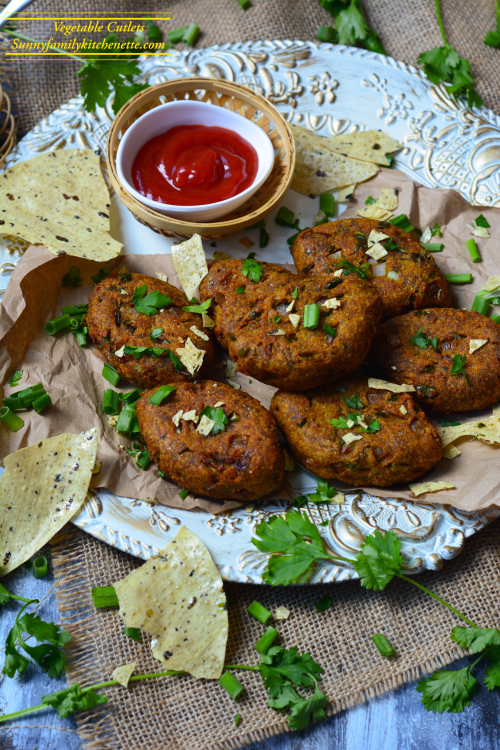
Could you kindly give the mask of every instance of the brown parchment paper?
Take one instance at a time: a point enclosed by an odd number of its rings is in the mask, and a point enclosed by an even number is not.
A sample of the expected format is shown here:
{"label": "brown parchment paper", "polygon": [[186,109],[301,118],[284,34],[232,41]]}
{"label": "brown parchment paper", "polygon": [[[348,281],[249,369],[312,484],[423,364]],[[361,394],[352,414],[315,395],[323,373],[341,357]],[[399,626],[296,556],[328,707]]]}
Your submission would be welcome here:
{"label": "brown parchment paper", "polygon": [[[102,463],[101,471],[93,477],[92,486],[106,487],[115,494],[135,498],[152,498],[171,507],[201,508],[213,513],[239,506],[237,502],[221,502],[189,495],[184,502],[180,500],[177,485],[158,478],[154,463],[145,471],[138,470],[134,459],[118,446],[131,444],[111,427],[101,409],[103,392],[109,385],[101,376],[103,363],[94,347],[80,348],[72,334],[64,332],[50,338],[43,330],[44,322],[59,313],[61,306],[86,302],[93,287],[90,277],[99,267],[98,263],[62,256],[54,258],[43,246],[32,246],[19,262],[7,289],[0,312],[0,377],[6,394],[41,380],[55,404],[42,415],[31,412],[23,413],[24,427],[15,434],[2,425],[0,429],[0,457],[43,438],[65,431],[77,432],[95,426],[100,434],[98,458]],[[471,207],[457,192],[420,187],[399,171],[386,169],[371,180],[357,187],[354,199],[343,216],[354,216],[369,194],[377,199],[383,187],[397,188],[400,204],[394,214],[407,213],[414,225],[423,229],[438,222],[443,233],[434,240],[444,242],[444,251],[434,256],[444,273],[472,272],[472,285],[451,287],[456,306],[470,309],[475,295],[484,284],[488,276],[500,273],[500,258],[496,252],[500,238],[500,208]],[[463,454],[452,461],[443,458],[423,479],[433,481],[444,480],[454,484],[454,489],[419,496],[419,501],[427,503],[447,503],[465,510],[475,510],[500,504],[500,448],[466,438],[456,442]],[[167,274],[170,283],[180,286],[169,255],[127,255],[107,264],[108,269],[125,266],[130,270],[154,276],[157,271]],[[491,224],[491,239],[475,238],[483,260],[477,264],[472,263],[465,242],[472,236],[466,224],[482,212]],[[238,373],[233,380],[268,408],[275,389]],[[396,485],[391,488],[362,487],[374,495],[416,500],[407,485]],[[85,283],[79,289],[60,287],[62,276],[72,265],[78,265]],[[446,416],[461,422],[491,415],[491,410]],[[24,372],[22,379],[13,390],[6,383],[14,370],[21,366]],[[339,490],[353,490],[350,486],[337,482]],[[216,378],[223,378],[223,371],[217,371]],[[117,389],[126,389],[124,380]],[[282,496],[288,497],[285,485]]]}

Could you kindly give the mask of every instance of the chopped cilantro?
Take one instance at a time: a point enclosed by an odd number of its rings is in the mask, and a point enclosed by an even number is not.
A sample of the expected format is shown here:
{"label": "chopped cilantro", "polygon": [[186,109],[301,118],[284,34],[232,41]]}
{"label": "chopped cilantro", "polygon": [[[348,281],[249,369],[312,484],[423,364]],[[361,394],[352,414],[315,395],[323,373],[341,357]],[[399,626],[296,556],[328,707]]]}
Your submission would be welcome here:
{"label": "chopped cilantro", "polygon": [[435,351],[437,348],[437,337],[430,338],[423,330],[423,327],[416,332],[415,337],[410,337],[410,341],[415,345],[423,349],[427,349],[430,344]]}
{"label": "chopped cilantro", "polygon": [[124,355],[133,355],[136,360],[144,355],[148,355],[153,356],[157,358],[169,352],[169,350],[164,348],[156,347],[146,347],[124,346]]}
{"label": "chopped cilantro", "polygon": [[316,492],[309,494],[308,498],[310,502],[312,502],[316,504],[325,502],[329,502],[332,497],[337,494],[337,490],[333,487],[330,487],[327,481],[323,479],[318,477],[317,480],[317,487]]}
{"label": "chopped cilantro", "polygon": [[178,493],[182,500],[185,500],[186,498],[189,494],[189,490],[185,489],[181,489]]}
{"label": "chopped cilantro", "polygon": [[361,426],[360,431],[365,433],[372,434],[379,431],[380,429],[380,424],[378,420],[372,420],[366,429],[362,427]]}
{"label": "chopped cilantro", "polygon": [[318,601],[314,603],[314,605],[318,613],[321,613],[333,605],[333,601],[329,596],[325,594]]}
{"label": "chopped cilantro", "polygon": [[453,359],[453,363],[450,372],[451,375],[458,375],[462,374],[465,379],[467,384],[470,385],[469,379],[464,369],[465,363],[466,365],[467,360],[465,355],[455,355]]}
{"label": "chopped cilantro", "polygon": [[61,285],[69,287],[78,287],[82,283],[82,279],[80,277],[80,270],[78,267],[72,266],[69,272],[63,275]]}
{"label": "chopped cilantro", "polygon": [[261,278],[263,274],[263,269],[261,265],[257,262],[250,258],[248,258],[243,261],[242,270],[243,275],[247,277],[250,281],[254,282],[258,282]]}
{"label": "chopped cilantro", "polygon": [[489,228],[490,228],[490,225],[484,216],[484,215],[480,214],[475,220],[475,222],[478,227]]}
{"label": "chopped cilantro", "polygon": [[207,313],[212,301],[211,298],[204,301],[203,303],[186,306],[181,309],[192,313],[203,314]]}
{"label": "chopped cilantro", "polygon": [[171,298],[156,290],[146,295],[147,289],[147,285],[142,285],[142,286],[135,288],[131,301],[131,303],[135,308],[138,313],[149,315],[153,315],[157,314],[159,310],[169,306],[172,302]]}
{"label": "chopped cilantro", "polygon": [[9,385],[12,386],[16,386],[19,381],[22,377],[23,373],[23,370],[16,370],[14,374],[12,376],[9,381]]}
{"label": "chopped cilantro", "polygon": [[244,292],[246,287],[244,286],[240,286],[236,290],[235,289],[236,293],[240,294]]}
{"label": "chopped cilantro", "polygon": [[259,248],[263,248],[267,247],[269,242],[270,236],[269,234],[264,227],[261,227],[259,233]]}
{"label": "chopped cilantro", "polygon": [[368,197],[365,201],[365,205],[372,205],[376,203],[376,198],[375,200],[372,196],[368,196]]}
{"label": "chopped cilantro", "polygon": [[162,328],[156,328],[151,332],[150,337],[151,340],[154,341],[161,337],[162,334],[164,329]]}
{"label": "chopped cilantro", "polygon": [[221,407],[214,408],[210,406],[205,406],[200,413],[200,417],[205,416],[207,417],[215,423],[212,429],[212,433],[215,437],[220,431],[225,431],[225,427],[229,424],[229,420],[227,416]]}
{"label": "chopped cilantro", "polygon": [[363,409],[364,407],[358,395],[356,394],[351,398],[344,396],[344,400],[347,407],[359,410]]}
{"label": "chopped cilantro", "polygon": [[360,268],[354,265],[345,259],[343,257],[339,262],[334,265],[344,268],[347,274],[356,273],[361,279],[366,280],[369,278],[370,268],[370,263],[363,264]]}
{"label": "chopped cilantro", "polygon": [[298,295],[298,289],[297,286],[291,294],[292,298],[297,299]]}
{"label": "chopped cilantro", "polygon": [[107,269],[105,268],[101,268],[96,275],[91,276],[92,281],[96,284],[100,283],[103,279],[107,277],[111,272]]}
{"label": "chopped cilantro", "polygon": [[251,252],[247,255],[247,259],[255,259],[256,252]]}

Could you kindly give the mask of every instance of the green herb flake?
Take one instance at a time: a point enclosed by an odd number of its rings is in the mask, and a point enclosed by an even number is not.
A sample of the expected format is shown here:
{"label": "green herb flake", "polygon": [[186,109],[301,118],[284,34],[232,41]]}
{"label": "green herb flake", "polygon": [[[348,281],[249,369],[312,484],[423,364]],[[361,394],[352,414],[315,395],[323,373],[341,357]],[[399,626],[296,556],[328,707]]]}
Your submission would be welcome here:
{"label": "green herb flake", "polygon": [[329,596],[325,594],[318,601],[314,603],[314,605],[318,613],[321,613],[325,611],[333,605],[333,600]]}

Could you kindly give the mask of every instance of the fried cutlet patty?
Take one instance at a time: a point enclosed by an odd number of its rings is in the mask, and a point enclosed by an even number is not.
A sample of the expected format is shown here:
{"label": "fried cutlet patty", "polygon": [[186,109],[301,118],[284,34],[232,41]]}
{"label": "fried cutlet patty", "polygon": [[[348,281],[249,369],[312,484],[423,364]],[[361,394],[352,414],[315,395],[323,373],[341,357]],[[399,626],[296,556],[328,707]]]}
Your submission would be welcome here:
{"label": "fried cutlet patty", "polygon": [[[196,378],[211,375],[215,357],[213,340],[209,329],[203,328],[201,315],[183,310],[189,303],[185,295],[174,286],[146,275],[125,273],[110,275],[96,285],[90,297],[87,315],[88,330],[93,342],[105,356],[107,361],[125,378],[135,385],[144,388],[151,388],[157,385],[173,382],[191,381],[193,377],[179,360],[175,350],[185,347],[188,337],[197,349],[205,352],[201,368],[195,374]],[[172,301],[153,315],[138,312],[132,302],[134,291],[144,285],[148,288],[142,299],[156,290]],[[115,355],[125,346],[149,348],[149,352]],[[203,333],[207,340],[192,330],[193,326]],[[151,352],[152,348],[165,350],[164,354]]]}
{"label": "fried cutlet patty", "polygon": [[[381,296],[384,306],[384,320],[390,319],[415,309],[452,307],[452,302],[448,289],[448,282],[436,264],[432,255],[403,230],[386,222],[363,218],[351,218],[327,223],[305,230],[299,234],[291,248],[292,255],[298,272],[306,276],[334,273],[340,268],[339,264],[343,259],[358,268],[362,268]],[[379,261],[385,263],[385,276],[375,276],[371,265],[365,266],[372,259],[365,254],[368,247],[368,238],[372,230],[388,235],[390,239],[382,241],[382,245],[387,246],[387,254]],[[344,267],[344,274],[349,270]]]}
{"label": "fried cutlet patty", "polygon": [[[275,266],[270,269],[263,262],[264,274],[261,281],[251,282],[242,274],[242,261],[231,260],[215,263],[200,287],[201,299],[211,298],[216,337],[228,351],[239,371],[270,385],[290,390],[303,390],[321,385],[353,372],[363,361],[369,349],[372,338],[382,315],[382,303],[375,289],[353,273],[342,280],[331,276],[316,276],[309,279],[303,279]],[[304,327],[306,306],[318,305],[320,314],[318,324],[313,329]]]}
{"label": "fried cutlet patty", "polygon": [[[466,411],[486,408],[500,400],[500,325],[479,313],[464,310],[442,309],[429,309],[410,313],[396,318],[381,325],[374,339],[368,358],[370,363],[383,379],[400,384],[405,383],[415,386],[415,396],[423,406],[442,412]],[[487,340],[485,344],[470,354],[470,340]]]}
{"label": "fried cutlet patty", "polygon": [[[317,476],[327,479],[332,478],[356,485],[389,486],[396,483],[411,481],[428,471],[441,457],[441,441],[436,430],[408,393],[394,394],[388,391],[369,388],[366,376],[346,379],[310,391],[298,393],[278,391],[272,399],[271,410],[288,442],[293,456],[306,468]],[[356,439],[349,441],[354,434]]]}
{"label": "fried cutlet patty", "polygon": [[[150,403],[150,397],[156,391],[147,391],[137,402],[136,411],[141,431],[150,455],[167,477],[196,494],[217,498],[238,500],[242,502],[255,501],[278,489],[284,478],[284,454],[280,447],[278,428],[272,415],[253,397],[221,383],[210,381],[199,381],[191,384],[176,384],[176,389],[159,406]],[[197,429],[200,425],[200,412],[207,406],[221,408],[228,419],[224,429],[216,434],[203,435]],[[172,421],[177,414],[195,411],[195,421],[176,418],[178,426]]]}

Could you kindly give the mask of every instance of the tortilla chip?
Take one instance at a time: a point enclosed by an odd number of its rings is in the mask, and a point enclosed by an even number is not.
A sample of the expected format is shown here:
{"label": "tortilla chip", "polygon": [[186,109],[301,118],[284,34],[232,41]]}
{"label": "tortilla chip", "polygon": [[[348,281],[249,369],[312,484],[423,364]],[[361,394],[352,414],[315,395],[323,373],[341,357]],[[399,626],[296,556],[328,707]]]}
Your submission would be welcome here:
{"label": "tortilla chip", "polygon": [[496,275],[488,277],[487,281],[479,293],[480,294],[483,292],[490,292],[498,290],[500,287],[500,275]]}
{"label": "tortilla chip", "polygon": [[342,441],[347,444],[350,444],[363,438],[363,435],[358,435],[354,433],[348,433],[342,436]]}
{"label": "tortilla chip", "polygon": [[205,352],[204,350],[198,350],[189,337],[185,343],[185,347],[176,349],[176,352],[180,360],[192,376],[201,368]]}
{"label": "tortilla chip", "polygon": [[377,199],[376,204],[379,208],[385,209],[392,212],[398,207],[398,198],[396,190],[392,189],[385,188],[382,189],[380,197]]}
{"label": "tortilla chip", "polygon": [[156,272],[156,274],[155,274],[158,279],[167,283],[168,283],[168,276],[165,274],[160,272]]}
{"label": "tortilla chip", "polygon": [[194,234],[189,240],[172,246],[171,251],[173,264],[178,276],[182,287],[187,297],[190,302],[194,297],[196,292],[202,280],[208,273],[208,269],[205,255],[200,235]]}
{"label": "tortilla chip", "polygon": [[366,255],[370,256],[375,260],[379,260],[384,257],[388,254],[387,250],[378,242],[370,247],[366,251]]}
{"label": "tortilla chip", "polygon": [[0,217],[3,221],[0,231],[23,238],[33,244],[44,244],[54,255],[66,254],[98,261],[105,261],[118,256],[123,246],[109,235],[109,216],[110,196],[100,168],[100,158],[91,149],[67,149],[48,152],[19,163],[3,172],[0,178]]}
{"label": "tortilla chip", "polygon": [[331,137],[327,139],[327,147],[334,151],[359,160],[366,161],[382,166],[389,167],[390,163],[385,154],[404,148],[403,145],[386,134],[380,131],[372,130],[365,131],[349,134],[345,134]]}
{"label": "tortilla chip", "polygon": [[128,687],[128,683],[133,672],[135,671],[136,661],[133,662],[117,667],[113,671],[111,677],[114,681],[115,680],[124,687]]}
{"label": "tortilla chip", "polygon": [[325,141],[329,140],[297,125],[290,124],[294,136],[296,149],[296,167],[291,187],[298,192],[307,195],[320,195],[327,192],[366,180],[378,173],[378,168],[374,165],[343,156],[329,149]]}
{"label": "tortilla chip", "polygon": [[443,449],[442,453],[442,457],[451,460],[452,460],[463,453],[454,445],[450,444]]}
{"label": "tortilla chip", "polygon": [[490,341],[487,338],[486,340],[480,339],[470,339],[469,342],[469,354],[471,354],[476,351]]}
{"label": "tortilla chip", "polygon": [[294,313],[290,313],[288,317],[294,328],[298,327],[302,316],[299,314]]}
{"label": "tortilla chip", "polygon": [[392,212],[387,210],[380,207],[376,203],[366,206],[363,208],[356,211],[356,215],[366,218],[376,219],[377,220],[384,221],[390,218]]}
{"label": "tortilla chip", "polygon": [[443,427],[438,424],[436,428],[442,441],[443,448],[452,443],[461,436],[472,436],[476,439],[480,440],[489,444],[500,444],[500,414],[495,412],[492,416],[485,419],[466,422],[457,426]]}
{"label": "tortilla chip", "polygon": [[349,202],[354,197],[354,193],[356,186],[356,182],[343,188],[337,193],[337,197],[336,199],[338,203],[342,203]]}
{"label": "tortilla chip", "polygon": [[212,430],[215,424],[215,422],[205,415],[203,415],[197,427],[197,431],[204,436],[208,436]]}
{"label": "tortilla chip", "polygon": [[208,328],[214,328],[214,320],[206,313],[202,313],[202,321],[203,327]]}
{"label": "tortilla chip", "polygon": [[388,382],[384,380],[373,378],[368,378],[368,387],[376,389],[383,389],[388,390],[395,393],[408,392],[416,392],[414,386],[407,384],[396,384]]}
{"label": "tortilla chip", "polygon": [[430,492],[436,492],[445,489],[454,489],[454,485],[444,481],[428,481],[419,483],[409,484],[409,486],[414,495],[418,497],[420,495]]}
{"label": "tortilla chip", "polygon": [[119,600],[120,612],[126,627],[138,627],[157,638],[152,647],[153,655],[163,663],[166,668],[187,671],[196,678],[219,679],[222,673],[228,634],[228,618],[221,576],[204,544],[186,527],[182,528],[165,549],[114,585]]}
{"label": "tortilla chip", "polygon": [[66,433],[44,440],[8,455],[4,460],[5,468],[0,480],[0,576],[4,575],[26,561],[57,533],[81,508],[86,497],[95,463],[98,439],[96,428],[78,435]]}

